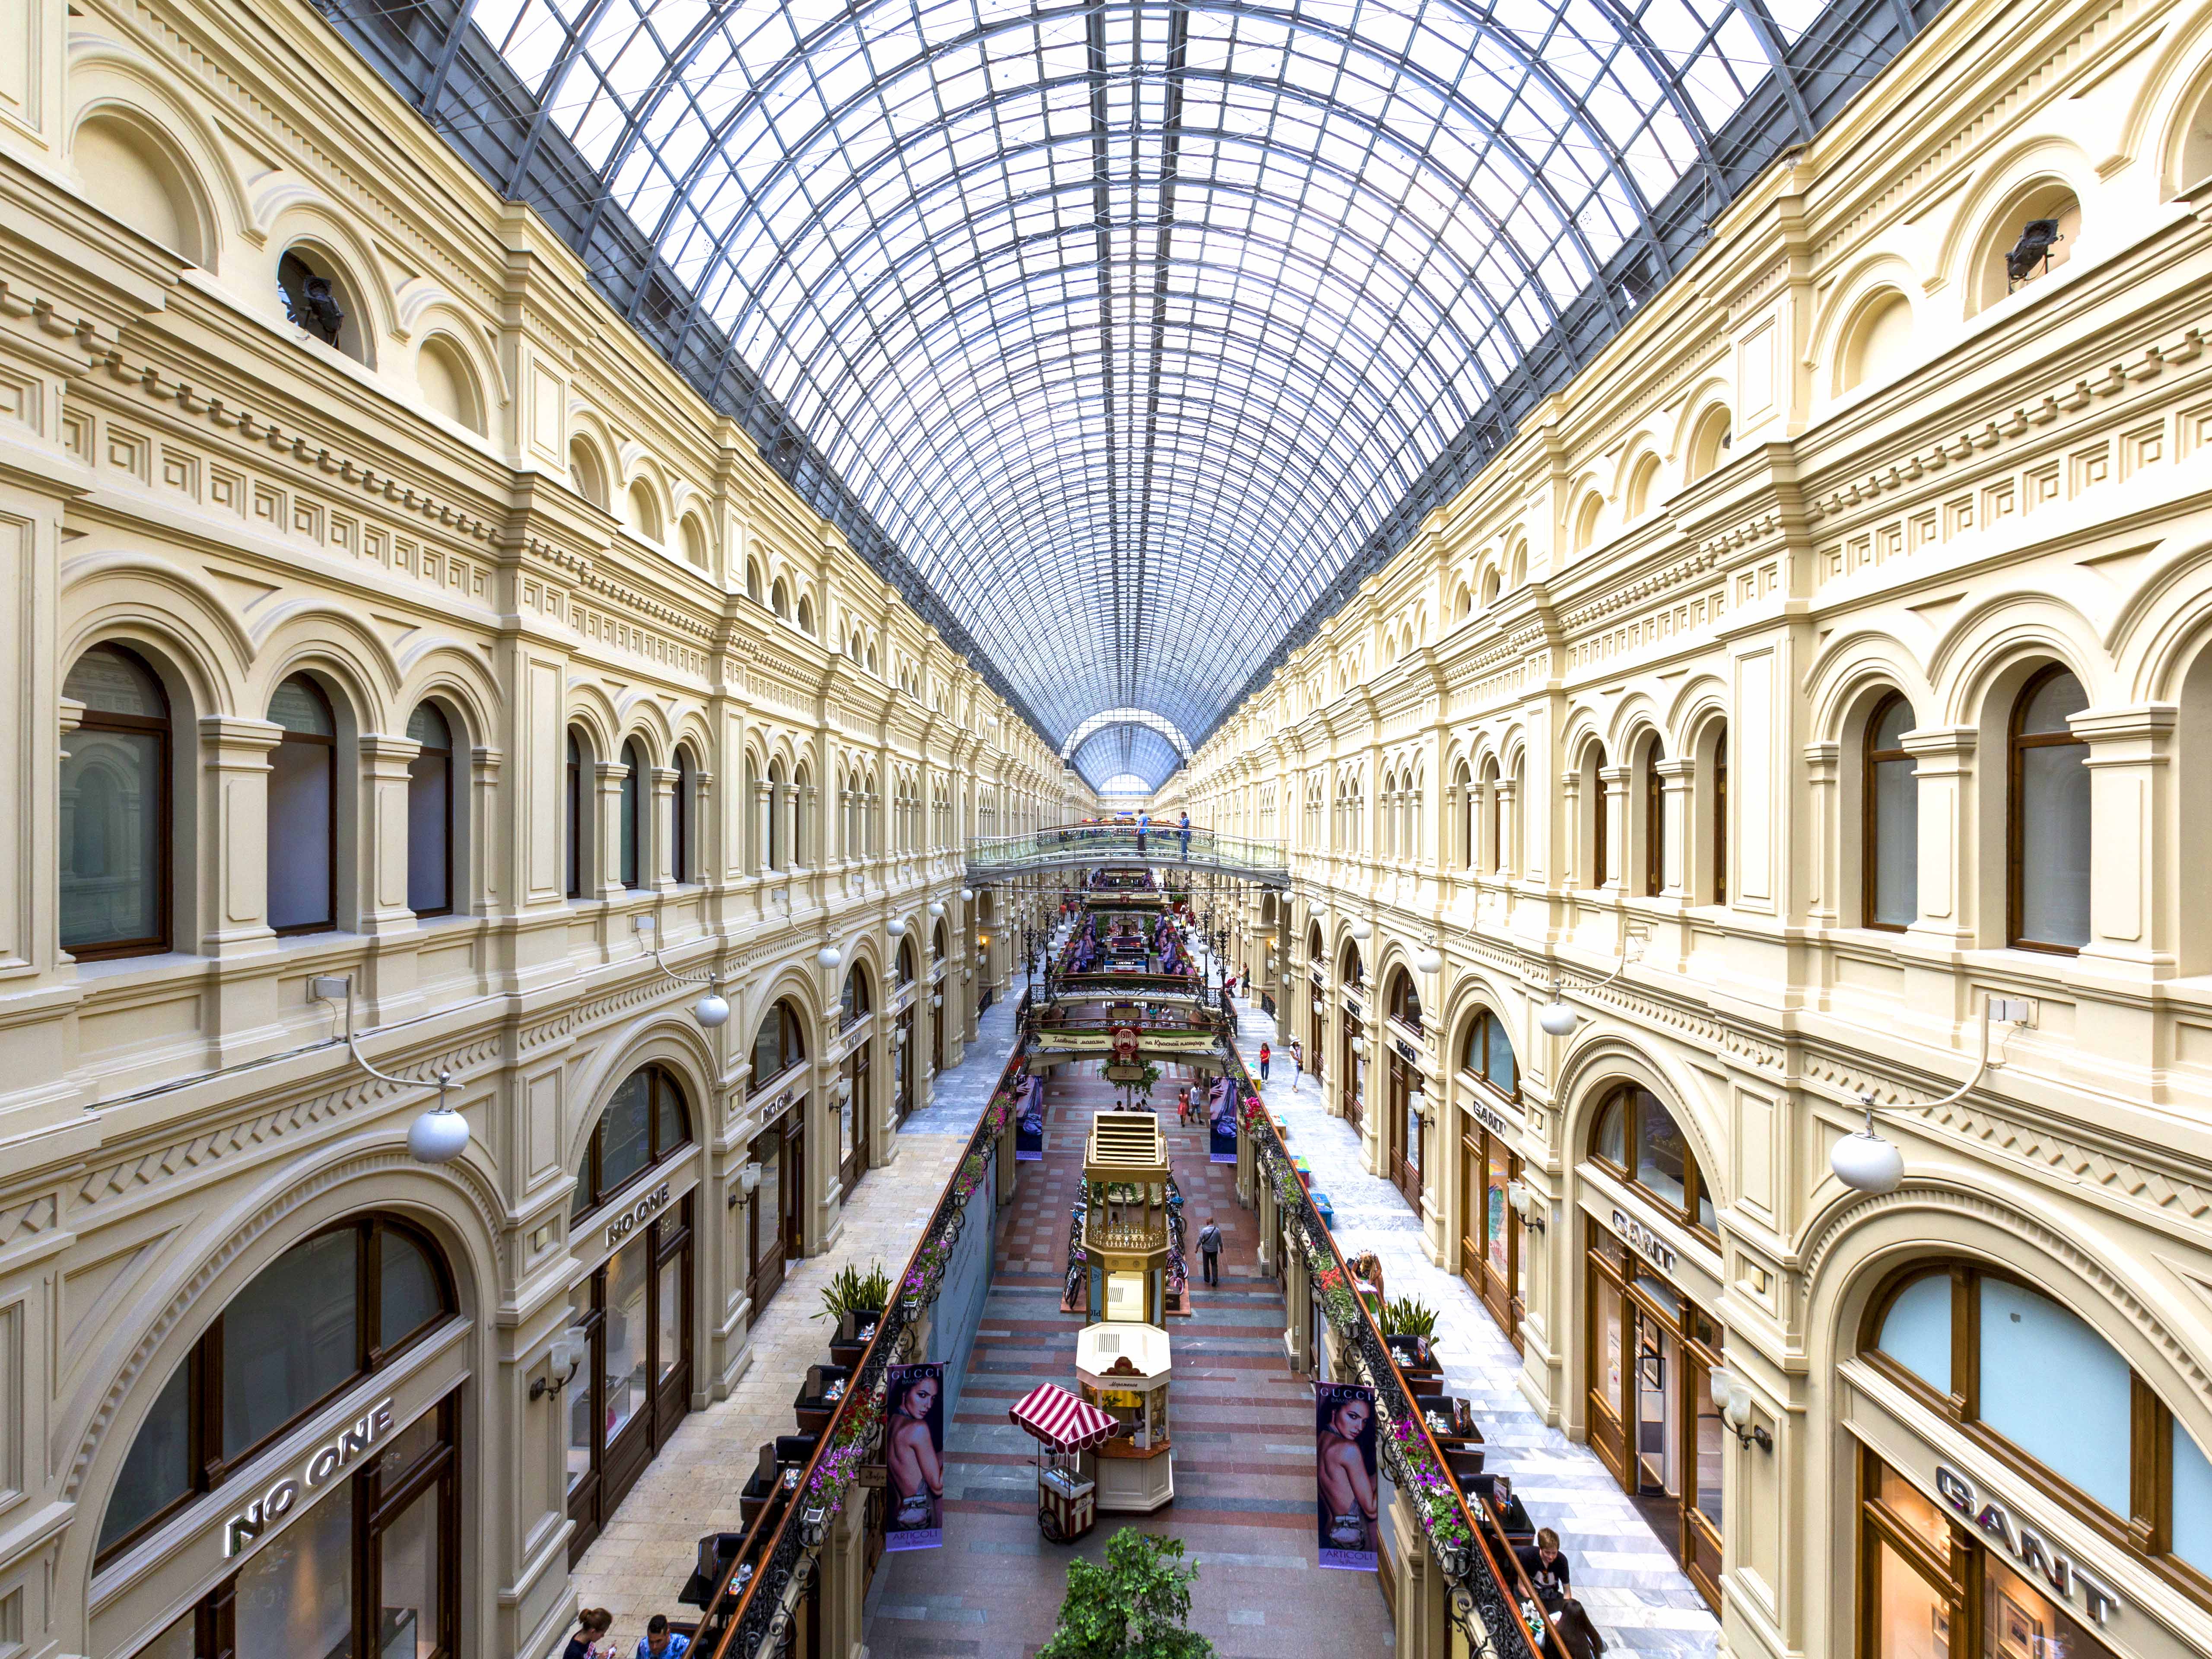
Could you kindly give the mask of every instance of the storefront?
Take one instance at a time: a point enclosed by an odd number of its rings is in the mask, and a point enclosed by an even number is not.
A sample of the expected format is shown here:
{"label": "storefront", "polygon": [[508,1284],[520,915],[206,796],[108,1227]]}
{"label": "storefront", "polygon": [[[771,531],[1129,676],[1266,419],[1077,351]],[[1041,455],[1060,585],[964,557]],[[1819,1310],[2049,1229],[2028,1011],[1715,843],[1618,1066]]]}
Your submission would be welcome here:
{"label": "storefront", "polygon": [[915,1108],[914,1066],[912,1049],[915,1013],[911,1004],[896,1016],[891,1057],[893,1073],[893,1108],[895,1122],[902,1124]]}
{"label": "storefront", "polygon": [[840,1012],[840,1041],[851,1046],[840,1065],[835,1106],[837,1136],[838,1176],[843,1196],[848,1196],[867,1166],[870,1124],[871,1046],[874,1029],[871,997],[864,968],[855,965],[845,980]]}
{"label": "storefront", "polygon": [[1356,945],[1346,942],[1340,967],[1342,1011],[1340,1050],[1336,1072],[1338,1081],[1337,1112],[1357,1130],[1364,1127],[1365,1060],[1364,1008],[1360,985],[1364,970]]}
{"label": "storefront", "polygon": [[1425,1156],[1424,1126],[1417,1104],[1422,1094],[1419,1055],[1421,1011],[1411,976],[1401,969],[1392,975],[1387,1005],[1389,1018],[1382,1028],[1386,1049],[1387,1103],[1384,1122],[1384,1172],[1418,1213],[1421,1206]]}
{"label": "storefront", "polygon": [[2212,1609],[2212,1462],[2160,1396],[2087,1322],[2034,1285],[1979,1262],[1922,1262],[1893,1276],[1870,1307],[1857,1355],[1840,1367],[1843,1415],[1854,1437],[1856,1489],[1841,1496],[1856,1511],[1855,1606],[1859,1659],[2157,1659],[2204,1651]]}
{"label": "storefront", "polygon": [[1525,1341],[1521,1327],[1525,1310],[1522,1288],[1522,1224],[1508,1203],[1508,1188],[1522,1176],[1522,1160],[1513,1148],[1519,1141],[1519,1085],[1516,1060],[1501,1020],[1486,1009],[1476,1013],[1462,1043],[1458,1085],[1458,1235],[1460,1273],[1520,1351]]}
{"label": "storefront", "polygon": [[799,1233],[801,1187],[805,1159],[805,1091],[787,1087],[765,1103],[762,1122],[749,1145],[746,1161],[753,1171],[751,1192],[741,1192],[738,1202],[740,1247],[755,1322],[781,1285],[789,1267],[804,1252]]}
{"label": "storefront", "polygon": [[428,1659],[456,1654],[459,1644],[462,1535],[459,1456],[471,1326],[459,1314],[444,1255],[428,1237],[399,1218],[364,1214],[328,1226],[287,1249],[230,1299],[167,1379],[138,1426],[103,1510],[91,1597],[92,1652],[175,1659],[281,1659],[343,1652]]}
{"label": "storefront", "polygon": [[1711,1311],[1721,1300],[1720,1263],[1710,1204],[1695,1161],[1670,1113],[1651,1091],[1632,1085],[1615,1090],[1596,1115],[1581,1184],[1584,1208],[1586,1421],[1589,1443],[1710,1604],[1720,1605],[1724,1427],[1711,1397],[1711,1373],[1723,1364],[1724,1336]]}
{"label": "storefront", "polygon": [[564,1385],[568,1503],[573,1522],[569,1560],[576,1562],[690,1408],[695,1292],[692,1190],[698,1180],[699,1161],[688,1103],[672,1073],[650,1065],[633,1073],[614,1091],[596,1127],[578,1179],[577,1213],[571,1224],[571,1250],[591,1264],[570,1292],[571,1324],[586,1339],[590,1356]]}

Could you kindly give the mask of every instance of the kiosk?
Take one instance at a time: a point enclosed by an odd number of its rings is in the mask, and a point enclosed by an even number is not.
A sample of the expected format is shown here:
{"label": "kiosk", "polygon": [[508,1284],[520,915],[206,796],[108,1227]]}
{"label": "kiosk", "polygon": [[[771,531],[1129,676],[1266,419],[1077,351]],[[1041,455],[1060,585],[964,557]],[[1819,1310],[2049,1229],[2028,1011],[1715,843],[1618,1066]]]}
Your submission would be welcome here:
{"label": "kiosk", "polygon": [[1106,1322],[1085,1328],[1078,1336],[1077,1369],[1085,1401],[1115,1419],[1117,1431],[1096,1449],[1097,1508],[1104,1512],[1150,1512],[1173,1500],[1172,1449],[1168,1431],[1168,1399],[1171,1370],[1170,1340],[1165,1331],[1149,1325]]}
{"label": "kiosk", "polygon": [[1161,1124],[1152,1112],[1101,1112],[1093,1120],[1085,1160],[1085,1205],[1083,1242],[1089,1267],[1087,1310],[1091,1320],[1158,1326],[1164,1314],[1164,1280],[1170,1242],[1168,1201],[1170,1164]]}

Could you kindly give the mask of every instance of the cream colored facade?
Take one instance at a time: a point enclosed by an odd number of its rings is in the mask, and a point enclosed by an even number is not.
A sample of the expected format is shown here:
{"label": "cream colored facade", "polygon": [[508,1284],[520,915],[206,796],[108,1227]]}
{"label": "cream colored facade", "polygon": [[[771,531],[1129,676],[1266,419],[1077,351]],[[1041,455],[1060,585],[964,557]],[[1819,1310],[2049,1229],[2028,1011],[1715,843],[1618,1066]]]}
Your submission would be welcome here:
{"label": "cream colored facade", "polygon": [[[223,1522],[343,1424],[388,1397],[398,1419],[459,1388],[460,1650],[477,1656],[550,1651],[571,1609],[560,1412],[529,1392],[617,1209],[569,1221],[580,1158],[608,1094],[638,1066],[658,1061],[686,1095],[696,1145],[655,1174],[694,1199],[691,1406],[722,1397],[747,1366],[750,1312],[735,1202],[761,1101],[747,1098],[755,1030],[779,998],[800,1010],[808,1063],[779,1084],[808,1103],[800,1228],[810,1253],[840,1230],[834,1079],[854,1045],[872,1045],[869,1164],[893,1159],[891,1023],[914,1014],[914,1052],[957,1064],[985,992],[1006,988],[1026,894],[960,890],[964,839],[1079,817],[1092,801],[1045,743],[595,296],[575,259],[523,210],[503,207],[307,7],[26,2],[0,15],[0,785],[9,798],[0,874],[0,1655],[130,1654],[223,1576]],[[139,1544],[94,1571],[100,1517],[149,1401],[228,1298],[286,1248],[337,1217],[371,1210],[413,1220],[445,1250],[459,1307],[450,1329],[307,1419]],[[84,708],[62,694],[72,664],[102,642],[134,650],[163,683],[174,807],[168,951],[78,963],[58,945],[57,768]],[[270,696],[304,673],[336,713],[335,927],[279,938],[269,926]],[[420,920],[408,906],[410,718],[428,700],[446,717],[456,768],[452,914]],[[453,1164],[416,1164],[404,1140],[427,1095],[367,1080],[350,1066],[310,976],[351,975],[366,1053],[387,1071],[451,1069],[472,1143]],[[338,276],[348,319],[334,349],[287,320],[278,262],[295,252]],[[633,917],[653,917],[672,967],[724,975],[733,1017],[703,1030],[641,944]],[[645,830],[633,884],[617,865],[626,742],[642,757]],[[564,748],[581,744],[579,896],[568,896]],[[872,1018],[840,1020],[840,989],[856,968],[871,985]],[[892,974],[900,932],[920,957],[914,984]],[[673,865],[679,790],[690,868]]]}
{"label": "cream colored facade", "polygon": [[[1885,1277],[1919,1256],[2006,1265],[2086,1320],[2202,1447],[2212,1430],[2212,894],[2201,851],[2212,828],[2212,10],[2174,4],[1986,6],[1961,0],[1828,129],[1734,204],[1693,265],[1208,738],[1153,811],[1290,842],[1295,896],[1245,908],[1238,954],[1336,1081],[1346,1007],[1365,1018],[1370,1068],[1396,1040],[1415,1044],[1431,1109],[1420,1212],[1431,1257],[1462,1266],[1461,1137],[1477,1110],[1503,1122],[1548,1225],[1522,1233],[1526,1395],[1572,1434],[1587,1433],[1592,1334],[1583,1218],[1651,1241],[1642,1264],[1717,1316],[1773,1448],[1726,1443],[1724,1637],[1738,1655],[1856,1652],[1857,1444],[1870,1443],[1934,1497],[1937,1459],[2040,1525],[2121,1601],[2095,1633],[2125,1655],[2207,1652],[2207,1602],[2043,1481],[1935,1419],[1859,1355],[1862,1321]],[[2054,663],[2080,679],[2093,854],[2079,950],[2014,949],[2008,901],[2010,720],[2025,683]],[[1597,1103],[1623,1081],[1649,1087],[1675,1116],[1718,1201],[1717,1243],[1669,1222],[1586,1156]],[[1891,691],[1911,703],[1917,903],[1897,932],[1869,926],[1867,721]],[[1828,1154],[1870,1089],[1907,1164],[1901,1190],[1868,1200],[1831,1176]],[[1522,1068],[1517,1104],[1460,1069],[1469,1024],[1486,1008],[1503,1019]],[[2009,293],[2002,258],[2029,218],[2061,218],[2063,260]],[[2030,1000],[2026,1027],[1992,1027],[1994,1068],[1960,1104],[1916,1111],[1969,1078],[1990,994]],[[1392,1030],[1377,1004],[1401,968],[1415,975],[1424,1029]],[[1579,1021],[1564,1039],[1534,1023],[1555,972]],[[1370,1085],[1363,1128],[1372,1168],[1385,1171],[1384,1119]],[[1364,996],[1339,970],[1363,926]]]}

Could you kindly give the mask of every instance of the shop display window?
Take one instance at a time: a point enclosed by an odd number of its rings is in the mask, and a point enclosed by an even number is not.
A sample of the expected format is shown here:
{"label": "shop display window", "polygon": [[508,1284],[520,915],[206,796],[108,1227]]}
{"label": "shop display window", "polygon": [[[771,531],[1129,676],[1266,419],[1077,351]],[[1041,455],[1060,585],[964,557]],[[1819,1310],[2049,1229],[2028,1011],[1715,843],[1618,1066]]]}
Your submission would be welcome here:
{"label": "shop display window", "polygon": [[279,1255],[233,1298],[165,1383],[132,1443],[102,1518],[98,1553],[104,1561],[190,1500],[218,1486],[229,1471],[296,1421],[409,1347],[451,1314],[456,1305],[441,1257],[432,1242],[404,1223],[368,1216],[349,1219],[305,1238]]}
{"label": "shop display window", "polygon": [[1681,1221],[1705,1233],[1717,1236],[1717,1208],[1687,1139],[1669,1110],[1649,1091],[1633,1085],[1617,1089],[1601,1106],[1590,1133],[1590,1157],[1628,1182]]}
{"label": "shop display window", "polygon": [[1952,1659],[1953,1612],[1950,1599],[1918,1574],[1893,1547],[1884,1541],[1876,1542],[1875,1639],[1870,1659]]}
{"label": "shop display window", "polygon": [[[1861,1335],[1861,1353],[1977,1441],[2073,1504],[2088,1525],[2169,1571],[2200,1601],[2212,1601],[2212,1462],[2153,1389],[2088,1322],[2038,1289],[1979,1264],[1943,1262],[1911,1267],[1892,1279],[1869,1305]],[[2076,1650],[2061,1646],[2039,1650],[2049,1659]],[[1890,1506],[1901,1518],[1910,1512],[1901,1496]]]}
{"label": "shop display window", "polygon": [[353,1511],[343,1494],[332,1493],[250,1559],[235,1580],[234,1614],[240,1659],[278,1659],[279,1656],[312,1655],[319,1659],[349,1659],[357,1650],[354,1638]]}

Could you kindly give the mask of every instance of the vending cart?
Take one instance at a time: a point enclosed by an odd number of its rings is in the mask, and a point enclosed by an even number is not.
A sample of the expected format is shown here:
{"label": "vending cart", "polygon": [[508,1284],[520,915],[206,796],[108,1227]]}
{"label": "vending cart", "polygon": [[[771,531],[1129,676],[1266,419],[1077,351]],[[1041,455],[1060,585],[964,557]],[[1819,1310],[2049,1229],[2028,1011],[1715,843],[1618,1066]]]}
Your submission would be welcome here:
{"label": "vending cart", "polygon": [[1044,1384],[1030,1391],[1010,1407],[1010,1419],[1038,1442],[1038,1523],[1042,1534],[1049,1542],[1070,1542],[1089,1533],[1096,1521],[1096,1484],[1083,1470],[1083,1454],[1112,1437],[1118,1427],[1115,1418],[1057,1385]]}

